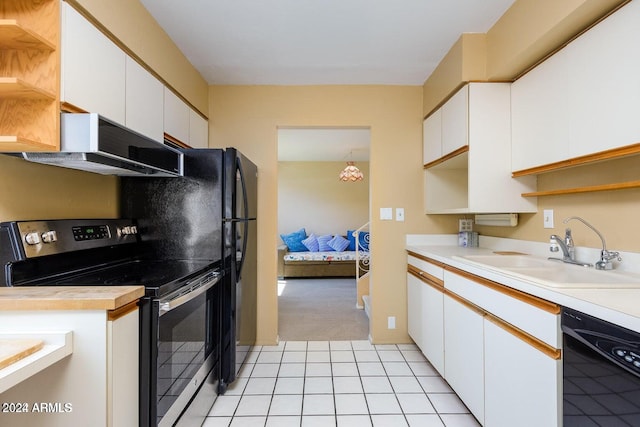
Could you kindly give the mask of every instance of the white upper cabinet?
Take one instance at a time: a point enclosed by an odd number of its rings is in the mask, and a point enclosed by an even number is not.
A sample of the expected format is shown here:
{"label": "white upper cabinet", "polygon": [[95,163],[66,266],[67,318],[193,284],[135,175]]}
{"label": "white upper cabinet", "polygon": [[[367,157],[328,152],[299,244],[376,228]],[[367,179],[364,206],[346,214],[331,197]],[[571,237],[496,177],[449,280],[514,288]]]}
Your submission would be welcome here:
{"label": "white upper cabinet", "polygon": [[208,121],[191,108],[169,89],[165,86],[164,91],[164,132],[172,137],[193,148],[208,148]]}
{"label": "white upper cabinet", "polygon": [[640,51],[637,46],[640,35],[640,2],[631,2],[592,28],[515,82],[512,88],[512,117],[513,171],[519,171],[638,143],[640,139],[640,121],[637,117],[640,106]]}
{"label": "white upper cabinet", "polygon": [[208,148],[208,121],[206,120],[192,109],[189,109],[189,145],[195,148]]}
{"label": "white upper cabinet", "polygon": [[438,109],[423,121],[423,163],[426,164],[438,159],[443,156],[442,149],[442,110]]}
{"label": "white upper cabinet", "polygon": [[169,89],[165,87],[164,90],[164,132],[184,143],[188,145],[189,141],[190,117],[189,106],[185,103]]}
{"label": "white upper cabinet", "polygon": [[140,65],[130,57],[126,57],[126,126],[133,130],[159,142],[163,142],[163,84]]}
{"label": "white upper cabinet", "polygon": [[[511,111],[510,107],[511,85],[507,83],[471,83],[464,87],[442,107],[442,125],[443,157],[452,152],[444,152],[444,142],[447,134],[451,135],[446,150],[457,150],[468,145],[468,150],[425,169],[425,210],[426,214],[444,213],[537,212],[536,198],[522,198],[521,193],[535,191],[536,187],[535,177],[511,178]],[[448,108],[449,101],[453,103],[451,109]],[[462,100],[466,100],[466,105],[461,105]]]}
{"label": "white upper cabinet", "polygon": [[462,147],[468,145],[468,95],[469,91],[468,86],[465,86],[457,92],[441,107],[424,120],[423,125],[423,163],[427,164],[449,154]]}
{"label": "white upper cabinet", "polygon": [[125,124],[125,62],[126,54],[117,46],[66,2],[62,2],[61,95],[61,101],[72,104],[77,107],[86,111],[99,114],[119,123]]}
{"label": "white upper cabinet", "polygon": [[570,104],[569,138],[569,153],[572,158],[640,142],[640,121],[637,116],[640,111],[640,49],[637,45],[640,41],[640,2],[631,2],[574,41],[566,48],[570,53],[571,63],[568,96]]}
{"label": "white upper cabinet", "polygon": [[457,92],[442,106],[442,154],[443,156],[451,153],[458,149],[468,145],[469,137],[469,130],[468,126],[469,114],[469,85],[466,85]]}
{"label": "white upper cabinet", "polygon": [[569,65],[569,57],[561,51],[512,84],[512,170],[516,171],[554,162],[560,159],[569,158],[568,133],[569,108],[567,96]]}

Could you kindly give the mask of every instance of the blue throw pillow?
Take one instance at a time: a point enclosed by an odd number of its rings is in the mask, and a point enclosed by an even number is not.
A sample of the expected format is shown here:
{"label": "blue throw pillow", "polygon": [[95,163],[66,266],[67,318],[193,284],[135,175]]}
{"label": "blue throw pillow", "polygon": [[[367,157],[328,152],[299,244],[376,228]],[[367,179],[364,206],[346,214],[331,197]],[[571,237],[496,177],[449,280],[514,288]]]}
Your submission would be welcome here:
{"label": "blue throw pillow", "polygon": [[319,246],[319,251],[323,252],[324,251],[331,251],[335,250],[327,243],[332,239],[332,235],[324,235],[322,236],[318,236],[317,238]]}
{"label": "blue throw pillow", "polygon": [[308,249],[308,251],[314,252],[318,252],[319,250],[319,245],[317,237],[312,233],[306,239],[302,240],[302,244]]}
{"label": "blue throw pillow", "polygon": [[287,245],[289,252],[303,252],[308,250],[301,241],[307,238],[306,232],[304,228],[289,234],[281,234],[282,241]]}
{"label": "blue throw pillow", "polygon": [[343,237],[339,235],[335,235],[328,243],[328,245],[336,251],[340,252],[346,250],[349,245],[349,241]]}
{"label": "blue throw pillow", "polygon": [[354,251],[356,250],[355,241],[355,237],[352,233],[356,230],[347,230],[347,240],[349,241],[349,245],[347,249],[349,251]]}

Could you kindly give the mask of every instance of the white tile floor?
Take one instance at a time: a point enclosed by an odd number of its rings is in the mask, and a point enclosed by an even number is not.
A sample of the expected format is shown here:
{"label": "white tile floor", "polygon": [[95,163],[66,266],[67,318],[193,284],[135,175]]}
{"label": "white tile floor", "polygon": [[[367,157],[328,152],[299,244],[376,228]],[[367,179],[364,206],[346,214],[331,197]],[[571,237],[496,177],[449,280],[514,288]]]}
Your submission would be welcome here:
{"label": "white tile floor", "polygon": [[203,427],[254,427],[317,426],[358,427],[363,426],[386,427],[418,426],[423,427],[475,427],[479,425],[462,402],[424,357],[415,345],[372,345],[367,341],[288,341],[275,346],[258,347],[250,354],[237,379],[222,396],[218,396]]}

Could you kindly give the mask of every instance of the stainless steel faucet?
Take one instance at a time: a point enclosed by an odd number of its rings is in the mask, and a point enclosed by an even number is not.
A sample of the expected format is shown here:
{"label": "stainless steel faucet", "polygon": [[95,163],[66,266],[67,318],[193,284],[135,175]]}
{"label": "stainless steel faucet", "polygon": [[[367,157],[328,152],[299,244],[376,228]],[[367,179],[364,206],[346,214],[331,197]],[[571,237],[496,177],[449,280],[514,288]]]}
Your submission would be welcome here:
{"label": "stainless steel faucet", "polygon": [[[600,237],[602,244],[602,248],[599,260],[595,264],[595,268],[599,270],[609,270],[613,269],[612,261],[615,259],[622,262],[622,259],[617,251],[607,251],[606,246],[605,240],[601,233],[590,224],[586,221],[580,217],[573,216],[565,219],[563,221],[565,224],[572,220],[577,220],[581,222],[591,229]],[[564,256],[562,261],[569,262],[564,260]],[[565,249],[563,249],[563,253],[565,253]],[[579,264],[586,265],[581,263]]]}
{"label": "stainless steel faucet", "polygon": [[586,267],[590,267],[594,265],[589,263],[585,263],[575,260],[575,249],[572,238],[571,229],[567,228],[565,231],[565,235],[564,240],[555,234],[550,236],[550,252],[558,252],[560,247],[562,250],[563,254],[562,258],[549,257],[550,260],[555,260]]}

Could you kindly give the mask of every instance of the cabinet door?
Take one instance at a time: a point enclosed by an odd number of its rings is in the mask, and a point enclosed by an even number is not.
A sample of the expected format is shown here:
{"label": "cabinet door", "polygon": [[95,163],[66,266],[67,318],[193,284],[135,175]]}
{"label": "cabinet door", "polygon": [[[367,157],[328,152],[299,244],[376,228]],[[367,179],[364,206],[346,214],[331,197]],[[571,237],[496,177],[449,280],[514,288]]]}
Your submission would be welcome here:
{"label": "cabinet door", "polygon": [[189,124],[190,108],[177,96],[170,90],[165,87],[164,90],[164,132],[179,140],[185,144],[189,144]]}
{"label": "cabinet door", "polygon": [[571,43],[566,49],[570,51],[569,108],[570,115],[569,120],[570,131],[569,152],[571,158],[637,143],[640,139],[640,121],[637,116],[640,109],[640,51],[637,46],[640,39],[640,3],[631,2]]}
{"label": "cabinet door", "polygon": [[424,315],[426,309],[423,304],[423,283],[416,277],[411,274],[407,274],[407,304],[408,326],[408,334],[414,341],[419,348],[424,352],[425,347],[424,334],[424,328],[425,322]]}
{"label": "cabinet door", "polygon": [[98,113],[120,124],[125,124],[125,62],[126,54],[74,9],[65,2],[62,2],[62,30],[61,67],[61,101],[66,102],[89,112]]}
{"label": "cabinet door", "polygon": [[444,368],[445,364],[444,355],[444,293],[425,283],[421,283],[423,290],[421,303],[424,309],[424,315],[423,340],[425,344],[423,351],[424,354],[441,376],[445,374]]}
{"label": "cabinet door", "polygon": [[197,113],[191,109],[189,111],[189,145],[195,148],[208,148],[208,122],[202,117]]}
{"label": "cabinet door", "polygon": [[512,84],[511,93],[512,125],[512,170],[516,171],[530,168],[563,160],[569,158],[568,139],[568,103],[567,96],[569,59],[566,50],[561,50]]}
{"label": "cabinet door", "polygon": [[136,309],[123,316],[107,322],[107,388],[108,392],[107,401],[108,426],[114,426],[137,425],[139,408],[138,387],[139,315],[139,311]]}
{"label": "cabinet door", "polygon": [[484,319],[485,355],[485,425],[493,427],[510,427],[514,426],[531,427],[547,426],[551,427],[561,425],[561,361],[552,358],[489,320]]}
{"label": "cabinet door", "polygon": [[483,317],[481,313],[448,295],[444,295],[444,346],[445,350],[444,377],[460,398],[479,421],[483,424],[484,416],[484,358]]}
{"label": "cabinet door", "polygon": [[423,121],[423,163],[426,164],[431,162],[441,157],[442,155],[442,139],[441,141],[442,132],[441,128],[442,122],[442,110],[438,109]]}
{"label": "cabinet door", "polygon": [[408,322],[408,332],[428,360],[440,374],[444,376],[444,332],[443,293],[411,274],[407,274]]}
{"label": "cabinet door", "polygon": [[468,84],[453,95],[442,107],[442,156],[446,155],[468,144],[468,105],[469,99]]}
{"label": "cabinet door", "polygon": [[126,61],[126,125],[127,127],[159,142],[163,142],[163,84],[159,81],[134,60],[127,56]]}

